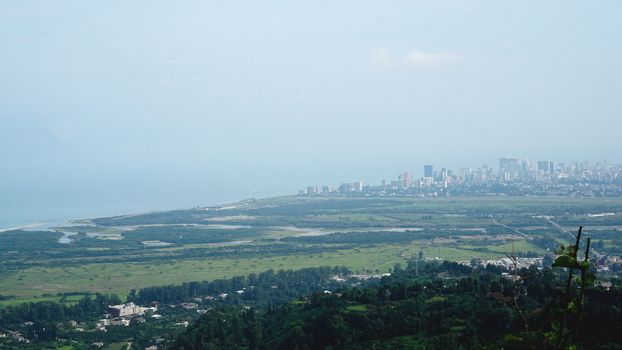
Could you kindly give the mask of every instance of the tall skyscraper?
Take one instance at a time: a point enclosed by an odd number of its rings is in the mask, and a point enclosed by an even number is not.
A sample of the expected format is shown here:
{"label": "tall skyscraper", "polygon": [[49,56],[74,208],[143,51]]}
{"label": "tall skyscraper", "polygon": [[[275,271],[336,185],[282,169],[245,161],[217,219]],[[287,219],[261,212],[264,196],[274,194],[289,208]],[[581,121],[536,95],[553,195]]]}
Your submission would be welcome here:
{"label": "tall skyscraper", "polygon": [[424,165],[424,177],[432,177],[434,176],[433,169],[433,165]]}
{"label": "tall skyscraper", "polygon": [[528,159],[524,159],[520,161],[520,169],[519,176],[522,178],[526,178],[528,175],[531,168],[531,165]]}
{"label": "tall skyscraper", "polygon": [[520,175],[521,167],[519,159],[513,158],[499,158],[499,170],[502,177],[506,180],[511,180],[516,179]]}
{"label": "tall skyscraper", "polygon": [[353,183],[342,183],[339,188],[339,192],[344,193],[353,192],[355,189]]}
{"label": "tall skyscraper", "polygon": [[402,176],[402,187],[406,189],[412,187],[412,176],[409,172],[405,172]]}
{"label": "tall skyscraper", "polygon": [[518,159],[514,158],[500,158],[499,163],[499,168],[502,170],[510,172],[517,172],[520,168],[520,163]]}
{"label": "tall skyscraper", "polygon": [[353,186],[355,191],[362,192],[363,190],[363,183],[359,181],[360,182],[353,182]]}
{"label": "tall skyscraper", "polygon": [[547,161],[538,161],[538,169],[539,171],[543,171],[544,173],[548,173],[549,171],[549,162]]}

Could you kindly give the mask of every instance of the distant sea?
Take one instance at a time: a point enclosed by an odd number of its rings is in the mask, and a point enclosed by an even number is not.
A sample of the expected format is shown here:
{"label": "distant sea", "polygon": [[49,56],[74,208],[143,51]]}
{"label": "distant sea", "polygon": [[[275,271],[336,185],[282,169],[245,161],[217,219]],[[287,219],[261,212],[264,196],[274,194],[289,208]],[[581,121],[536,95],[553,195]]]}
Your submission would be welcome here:
{"label": "distant sea", "polygon": [[223,204],[250,198],[262,198],[286,194],[273,191],[260,192],[241,190],[201,190],[191,191],[181,187],[178,191],[174,184],[159,191],[149,188],[142,188],[137,185],[137,189],[133,193],[127,187],[120,190],[107,190],[91,189],[87,192],[73,189],[69,187],[63,188],[54,188],[48,192],[41,190],[3,191],[0,186],[0,231],[20,227],[26,227],[31,230],[48,228],[68,224],[71,220],[89,219],[119,215],[146,213],[156,211],[162,211],[194,208],[198,206],[209,206]]}
{"label": "distant sea", "polygon": [[138,202],[134,203],[129,203],[126,201],[113,202],[81,203],[65,205],[51,204],[37,204],[17,206],[12,206],[0,204],[0,232],[9,229],[21,228],[31,230],[41,230],[57,226],[67,225],[73,220],[98,218],[119,215],[179,209],[187,209],[201,205],[215,205],[221,203],[199,203],[192,205],[182,202],[170,203],[142,203]]}

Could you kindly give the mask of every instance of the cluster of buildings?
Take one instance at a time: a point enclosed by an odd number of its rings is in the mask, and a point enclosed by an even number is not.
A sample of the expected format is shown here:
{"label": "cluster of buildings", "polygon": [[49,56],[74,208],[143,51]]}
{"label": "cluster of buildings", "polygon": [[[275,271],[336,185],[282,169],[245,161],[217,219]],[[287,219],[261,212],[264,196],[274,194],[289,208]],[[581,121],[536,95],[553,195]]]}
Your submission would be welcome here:
{"label": "cluster of buildings", "polygon": [[148,311],[157,311],[157,307],[147,307],[139,306],[131,302],[123,304],[108,306],[108,313],[113,317],[125,317],[145,314]]}
{"label": "cluster of buildings", "polygon": [[[486,260],[478,261],[476,265],[483,266],[490,265],[502,267],[510,271],[517,269],[529,268],[531,266],[543,267],[543,258],[535,258],[517,257],[513,259],[507,257],[496,260]],[[469,265],[474,266],[473,262],[469,262]]]}
{"label": "cluster of buildings", "polygon": [[600,256],[597,261],[598,270],[604,272],[611,272],[615,274],[622,273],[622,258],[619,256]]}
{"label": "cluster of buildings", "polygon": [[311,195],[316,194],[325,194],[338,192],[339,193],[362,193],[366,189],[363,185],[363,183],[359,181],[348,183],[342,183],[336,191],[330,186],[308,186],[306,190],[301,192],[302,193]]}
{"label": "cluster of buildings", "polygon": [[360,181],[341,184],[336,190],[329,186],[309,186],[298,194],[308,196],[323,195],[426,196],[479,195],[501,194],[512,195],[558,195],[581,196],[615,196],[622,195],[622,165],[610,164],[606,162],[593,163],[588,161],[564,163],[545,160],[534,162],[524,159],[503,157],[499,159],[499,167],[494,169],[485,165],[479,168],[461,168],[456,171],[447,168],[435,169],[433,165],[423,165],[423,176],[417,178],[409,171],[401,173],[394,180],[382,180],[380,185],[365,185]]}
{"label": "cluster of buildings", "polygon": [[[13,343],[18,344],[29,344],[30,340],[23,336],[21,332],[19,331],[11,331],[7,334],[8,333],[1,333],[0,331],[0,340],[6,339],[10,339]],[[0,347],[2,347],[1,344]]]}
{"label": "cluster of buildings", "polygon": [[[106,326],[130,326],[130,324],[146,323],[144,316],[147,312],[152,312],[152,317],[156,318],[160,315],[154,314],[158,309],[156,304],[149,307],[145,307],[137,305],[132,302],[122,304],[108,306],[107,313],[104,318],[100,319],[95,325],[95,329],[98,331],[107,332]],[[72,326],[76,326],[75,322],[71,320]]]}

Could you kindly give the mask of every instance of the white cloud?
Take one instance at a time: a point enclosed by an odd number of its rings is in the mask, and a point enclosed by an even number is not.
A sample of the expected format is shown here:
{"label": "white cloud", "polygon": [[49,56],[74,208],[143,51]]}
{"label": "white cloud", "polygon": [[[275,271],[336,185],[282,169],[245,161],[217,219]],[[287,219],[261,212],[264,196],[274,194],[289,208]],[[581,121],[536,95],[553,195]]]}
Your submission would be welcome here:
{"label": "white cloud", "polygon": [[395,66],[407,68],[424,69],[431,69],[448,67],[456,65],[462,61],[462,55],[453,53],[443,52],[433,53],[424,51],[417,49],[411,49],[405,53],[401,54],[394,54],[386,48],[378,48],[372,51],[371,56],[372,63],[379,66]]}
{"label": "white cloud", "polygon": [[459,55],[448,53],[427,53],[416,49],[412,49],[406,53],[403,58],[405,63],[408,65],[416,67],[436,67],[453,65],[457,63],[461,60],[461,56]]}
{"label": "white cloud", "polygon": [[373,49],[371,56],[372,62],[375,64],[382,66],[388,66],[392,64],[394,60],[393,54],[390,51],[385,48],[378,48],[374,50]]}

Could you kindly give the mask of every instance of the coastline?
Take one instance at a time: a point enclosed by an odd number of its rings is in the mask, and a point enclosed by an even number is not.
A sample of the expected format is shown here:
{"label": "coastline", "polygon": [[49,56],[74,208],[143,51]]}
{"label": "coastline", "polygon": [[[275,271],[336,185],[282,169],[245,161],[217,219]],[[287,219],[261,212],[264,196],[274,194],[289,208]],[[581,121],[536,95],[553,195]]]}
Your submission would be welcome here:
{"label": "coastline", "polygon": [[41,227],[44,224],[40,223],[30,223],[32,224],[28,224],[19,226],[3,228],[0,228],[0,234],[5,232],[17,230],[29,230]]}

